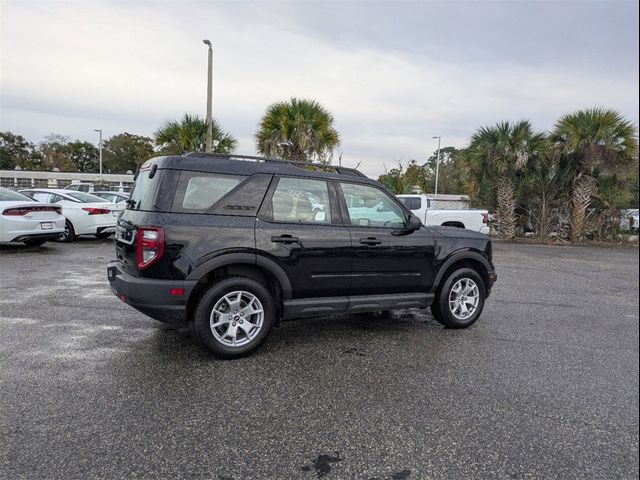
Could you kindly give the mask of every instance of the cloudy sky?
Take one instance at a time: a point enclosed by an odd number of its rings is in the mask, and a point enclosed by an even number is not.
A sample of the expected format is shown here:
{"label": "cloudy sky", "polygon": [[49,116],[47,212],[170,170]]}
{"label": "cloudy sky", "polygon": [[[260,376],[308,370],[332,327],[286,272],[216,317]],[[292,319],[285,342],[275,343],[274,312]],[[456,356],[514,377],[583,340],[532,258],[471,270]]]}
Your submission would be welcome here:
{"label": "cloudy sky", "polygon": [[201,40],[209,37],[215,48],[214,115],[239,141],[238,153],[255,154],[254,133],[261,116],[269,103],[295,96],[316,99],[333,113],[340,136],[343,162],[376,176],[397,162],[428,157],[438,146],[433,136],[442,135],[444,145],[464,146],[476,127],[502,120],[530,119],[539,130],[549,130],[560,115],[583,107],[600,106],[617,109],[634,122],[638,123],[638,1],[493,2],[325,1],[126,1],[0,0],[0,130],[10,130],[36,142],[53,132],[97,143],[96,127],[103,129],[105,137],[125,132],[151,136],[162,121],[188,113],[206,114],[206,49]]}

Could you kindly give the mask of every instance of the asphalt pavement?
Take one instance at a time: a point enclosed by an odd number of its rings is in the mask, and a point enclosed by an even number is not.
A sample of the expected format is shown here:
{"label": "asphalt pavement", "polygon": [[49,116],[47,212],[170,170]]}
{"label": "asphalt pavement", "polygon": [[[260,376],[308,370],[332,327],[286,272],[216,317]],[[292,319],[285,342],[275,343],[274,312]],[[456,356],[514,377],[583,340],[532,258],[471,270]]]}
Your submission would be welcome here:
{"label": "asphalt pavement", "polygon": [[111,241],[81,240],[73,244],[49,243],[41,248],[7,247],[0,248],[0,479],[160,478],[165,479],[353,479],[374,480],[455,479],[638,479],[639,391],[638,248],[556,247],[495,243],[494,252],[499,279],[478,323],[463,331],[444,329],[425,311],[411,310],[382,315],[339,316],[284,322],[254,356],[234,361],[218,361],[193,342],[188,331],[167,328],[120,302],[108,288],[105,263],[115,256]]}

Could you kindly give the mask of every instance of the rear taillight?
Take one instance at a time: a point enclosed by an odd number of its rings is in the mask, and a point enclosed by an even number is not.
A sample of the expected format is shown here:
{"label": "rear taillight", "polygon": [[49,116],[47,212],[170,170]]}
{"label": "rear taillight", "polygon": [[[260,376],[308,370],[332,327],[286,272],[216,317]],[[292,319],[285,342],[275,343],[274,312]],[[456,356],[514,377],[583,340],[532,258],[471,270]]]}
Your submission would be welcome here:
{"label": "rear taillight", "polygon": [[1,215],[12,216],[23,216],[33,212],[54,212],[61,215],[61,207],[36,206],[34,207],[28,207],[10,208],[3,211]]}
{"label": "rear taillight", "polygon": [[142,269],[146,268],[158,260],[164,254],[164,230],[160,227],[141,227],[138,229],[136,253],[137,253],[138,268]]}
{"label": "rear taillight", "polygon": [[482,223],[484,224],[488,224],[489,222],[489,214],[487,213],[482,213]]}
{"label": "rear taillight", "polygon": [[112,210],[99,208],[91,207],[83,207],[82,210],[87,211],[89,215],[95,215],[110,214]]}

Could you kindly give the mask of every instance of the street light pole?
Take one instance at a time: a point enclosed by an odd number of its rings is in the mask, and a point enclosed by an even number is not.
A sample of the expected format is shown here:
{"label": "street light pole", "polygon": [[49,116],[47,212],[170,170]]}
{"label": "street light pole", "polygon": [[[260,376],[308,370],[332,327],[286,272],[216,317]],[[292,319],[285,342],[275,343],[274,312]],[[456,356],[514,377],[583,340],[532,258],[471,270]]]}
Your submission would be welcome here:
{"label": "street light pole", "polygon": [[436,162],[436,170],[435,187],[434,198],[435,199],[437,204],[437,197],[438,191],[439,169],[440,157],[441,137],[439,136],[434,136],[433,139],[438,139],[438,144]]}
{"label": "street light pole", "polygon": [[99,174],[100,182],[102,179],[102,169],[103,161],[102,163],[103,154],[102,156],[103,147],[102,134],[102,130],[100,129],[94,129],[95,132],[99,132]]}
{"label": "street light pole", "polygon": [[207,125],[205,152],[212,152],[212,97],[213,75],[213,51],[211,42],[206,39],[202,42],[208,46],[208,71],[207,94],[207,115],[206,119]]}

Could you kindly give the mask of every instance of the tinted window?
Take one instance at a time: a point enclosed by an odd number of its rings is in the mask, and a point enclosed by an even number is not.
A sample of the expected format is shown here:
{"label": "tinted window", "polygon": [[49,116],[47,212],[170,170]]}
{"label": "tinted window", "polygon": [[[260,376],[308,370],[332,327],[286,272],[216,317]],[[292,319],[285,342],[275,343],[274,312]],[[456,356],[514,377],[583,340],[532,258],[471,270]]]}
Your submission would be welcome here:
{"label": "tinted window", "polygon": [[128,205],[130,209],[135,209],[137,210],[150,207],[147,205],[151,203],[149,198],[152,191],[153,183],[158,176],[158,172],[152,179],[149,179],[149,170],[141,170],[138,174]]}
{"label": "tinted window", "polygon": [[399,197],[399,199],[403,205],[404,205],[410,210],[419,210],[421,207],[421,198],[417,197]]}
{"label": "tinted window", "polygon": [[1,188],[0,191],[0,201],[34,201],[29,197],[21,193],[12,191],[7,189]]}
{"label": "tinted window", "polygon": [[343,192],[349,215],[351,225],[370,227],[400,228],[404,226],[405,218],[402,208],[397,204],[384,192],[374,187],[363,185],[345,183],[341,183],[341,187]]}
{"label": "tinted window", "polygon": [[281,222],[314,223],[327,224],[331,223],[331,211],[328,186],[325,181],[294,178],[280,178],[271,200],[272,220]]}
{"label": "tinted window", "polygon": [[[180,177],[173,202],[172,210],[194,213],[203,213],[209,210],[227,194],[240,184],[247,177],[238,175],[232,175],[198,172],[185,172],[180,172]],[[135,194],[137,187],[137,183],[133,193]]]}

